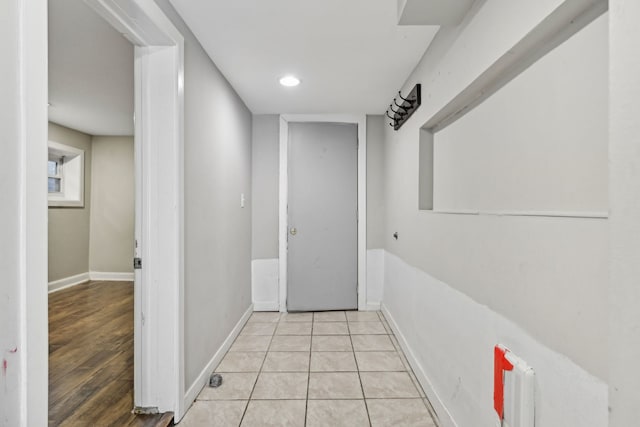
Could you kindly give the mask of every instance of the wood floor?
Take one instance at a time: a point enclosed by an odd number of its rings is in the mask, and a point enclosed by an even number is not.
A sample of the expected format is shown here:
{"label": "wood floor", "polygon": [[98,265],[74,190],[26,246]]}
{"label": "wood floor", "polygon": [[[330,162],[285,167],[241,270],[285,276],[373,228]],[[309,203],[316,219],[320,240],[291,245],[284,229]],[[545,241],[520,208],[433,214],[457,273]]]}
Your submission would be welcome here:
{"label": "wood floor", "polygon": [[49,426],[156,426],[162,415],[140,417],[130,413],[133,407],[133,284],[129,282],[104,282],[94,281],[49,294]]}

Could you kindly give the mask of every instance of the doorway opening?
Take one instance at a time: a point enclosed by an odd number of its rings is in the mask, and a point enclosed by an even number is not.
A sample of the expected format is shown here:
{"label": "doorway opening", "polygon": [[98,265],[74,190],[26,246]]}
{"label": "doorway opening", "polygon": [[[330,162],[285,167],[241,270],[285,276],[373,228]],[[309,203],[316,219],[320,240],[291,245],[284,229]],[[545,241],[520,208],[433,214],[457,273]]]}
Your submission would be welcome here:
{"label": "doorway opening", "polygon": [[[355,125],[357,137],[356,147],[357,151],[357,204],[354,216],[357,216],[357,235],[356,239],[357,251],[357,270],[356,274],[357,282],[357,310],[367,310],[366,287],[366,117],[357,115],[281,115],[280,120],[280,134],[279,221],[279,310],[284,313],[289,310],[288,306],[289,256],[290,229],[289,218],[289,210],[291,193],[289,176],[290,170],[289,162],[291,154],[290,149],[291,139],[290,124],[306,123],[311,124],[334,124]],[[297,311],[296,305],[292,307]]]}
{"label": "doorway opening", "polygon": [[288,236],[287,311],[314,311],[353,310],[357,308],[357,125],[350,123],[289,123],[289,162],[288,187],[289,191],[287,216],[289,232]]}
{"label": "doorway opening", "polygon": [[[100,320],[94,326],[120,326],[110,332],[101,328],[93,330],[93,335],[112,334],[117,338],[108,351],[99,351],[92,362],[97,363],[103,357],[128,355],[115,363],[122,369],[113,391],[119,395],[116,407],[145,414],[173,412],[177,419],[182,417],[184,409],[183,341],[182,334],[183,304],[183,202],[182,198],[183,124],[183,37],[156,3],[136,0],[89,0],[73,5],[58,0],[49,0],[54,9],[58,1],[69,7],[83,7],[119,38],[130,45],[131,111],[124,113],[135,136],[112,141],[103,135],[89,137],[89,147],[84,149],[69,145],[69,152],[51,150],[49,182],[53,193],[80,193],[84,199],[57,209],[66,213],[94,208],[89,223],[90,235],[96,237],[85,252],[90,264],[85,274],[64,276],[71,279],[53,284],[55,289],[90,279],[97,280],[52,294],[64,307],[76,309],[66,316],[63,310],[50,318],[51,322],[60,321],[55,330],[73,331],[83,321],[92,324],[87,315],[98,313]],[[127,248],[109,252],[126,261],[127,271],[114,271],[110,268],[102,269],[106,246],[102,242],[116,237],[113,227],[118,228],[117,215],[127,216]],[[84,387],[81,399],[115,405],[113,398],[105,402],[100,368],[92,378],[97,384]],[[96,175],[97,171],[112,170],[118,165],[118,151],[127,153],[128,173]],[[107,87],[114,75],[104,67],[93,74]],[[63,292],[84,291],[85,312],[75,298],[64,298]],[[94,369],[84,365],[73,372],[79,376],[74,380],[84,382],[79,375]],[[70,178],[72,169],[84,171],[86,176],[75,181]],[[72,154],[84,161],[83,167],[70,167]],[[93,45],[93,54],[106,56],[107,52]],[[83,19],[72,19],[74,24],[92,27]],[[51,109],[68,105],[51,99]],[[50,139],[59,130],[57,125],[50,125]],[[52,334],[52,352],[60,344]],[[52,363],[51,376],[62,374]],[[71,83],[83,86],[87,79],[77,79]],[[105,193],[117,196],[105,202]],[[84,187],[77,189],[74,182],[80,182]],[[112,307],[110,299],[121,301]],[[100,409],[93,409],[94,416],[98,417]],[[108,289],[112,294],[95,293]],[[81,117],[85,109],[74,111]],[[116,188],[127,177],[127,184]],[[131,320],[125,333],[126,318]],[[54,225],[49,232],[62,229]],[[59,402],[57,398],[52,398],[52,406]],[[133,269],[134,257],[139,268]],[[74,149],[81,151],[77,156]]]}

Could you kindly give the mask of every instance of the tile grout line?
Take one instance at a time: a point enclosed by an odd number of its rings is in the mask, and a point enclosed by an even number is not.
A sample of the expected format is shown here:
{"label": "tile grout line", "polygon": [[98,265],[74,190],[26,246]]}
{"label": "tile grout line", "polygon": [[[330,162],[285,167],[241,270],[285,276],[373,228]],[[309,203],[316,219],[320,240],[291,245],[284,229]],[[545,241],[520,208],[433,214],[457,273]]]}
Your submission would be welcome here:
{"label": "tile grout line", "polygon": [[312,313],[311,329],[310,334],[309,358],[309,362],[307,374],[308,374],[307,387],[307,391],[305,403],[305,413],[304,426],[306,427],[307,423],[308,414],[309,392],[310,385],[311,363],[311,359],[313,343],[313,331],[314,325],[315,313]]}
{"label": "tile grout line", "polygon": [[240,427],[245,417],[248,410],[249,404],[251,403],[254,391],[261,374],[267,356],[275,335],[275,331],[281,319],[281,314],[277,323],[268,345],[262,362],[254,383],[246,405],[241,418],[238,426]]}
{"label": "tile grout line", "polygon": [[367,414],[367,418],[370,427],[372,425],[368,407],[367,401],[364,390],[360,373],[360,369],[356,355],[350,328],[349,324],[348,322],[347,326],[349,333],[349,338],[351,343],[354,360],[356,364],[357,373],[359,382],[361,387],[362,397],[363,395],[363,401],[365,405],[365,410]]}
{"label": "tile grout line", "polygon": [[[367,399],[364,392],[364,388],[361,376],[362,372],[401,372],[409,374],[411,383],[418,392],[418,398],[426,408],[429,416],[436,426],[438,425],[427,398],[422,396],[423,392],[420,384],[416,382],[412,367],[407,365],[403,362],[406,358],[402,349],[397,346],[395,336],[389,328],[385,327],[385,320],[382,313],[378,311],[377,316],[386,332],[385,334],[358,334],[354,336],[363,335],[380,336],[385,335],[391,339],[394,350],[366,350],[361,353],[376,352],[394,353],[400,356],[404,370],[363,371],[360,366],[356,354],[351,327],[348,317],[346,322],[349,340],[351,346],[351,350],[325,350],[317,352],[352,353],[356,367],[356,371],[361,388],[362,398],[346,398],[336,399],[326,398],[310,399],[310,378],[312,371],[311,367],[316,319],[314,312],[310,312],[311,316],[311,329],[308,335],[288,335],[292,336],[309,336],[309,340],[306,395],[304,399],[305,403],[304,426],[308,425],[309,405],[309,400],[337,400],[352,401],[363,400],[369,424],[371,426],[371,417],[368,406],[368,400],[395,400],[399,401],[416,399],[416,397],[374,397]],[[290,398],[270,399],[258,399],[254,398],[257,383],[261,375],[265,373],[264,366],[269,353],[285,352],[290,353],[300,353],[304,351],[289,350],[272,351],[276,335],[278,328],[284,321],[281,314],[276,322],[252,322],[256,323],[275,323],[273,333],[269,335],[244,335],[251,338],[266,336],[270,337],[248,399],[238,425],[242,424],[248,412],[248,407],[251,402],[258,401],[280,401],[303,400]],[[353,373],[354,371],[329,370],[331,371],[317,371],[322,374],[331,373],[342,374]],[[273,373],[299,374],[305,371],[291,371],[287,370],[268,372]],[[323,335],[327,337],[337,337],[346,335],[335,334],[337,335]],[[245,399],[220,399],[228,401],[239,401]],[[240,373],[249,371],[237,371]],[[227,350],[227,354],[232,352]],[[252,351],[242,351],[248,353]]]}

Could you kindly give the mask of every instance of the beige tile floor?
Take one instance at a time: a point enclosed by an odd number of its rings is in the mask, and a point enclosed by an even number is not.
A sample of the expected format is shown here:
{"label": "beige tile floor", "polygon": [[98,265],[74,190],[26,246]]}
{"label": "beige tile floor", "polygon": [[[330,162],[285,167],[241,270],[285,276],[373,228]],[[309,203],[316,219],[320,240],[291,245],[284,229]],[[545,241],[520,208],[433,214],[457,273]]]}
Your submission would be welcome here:
{"label": "beige tile floor", "polygon": [[413,426],[436,427],[429,411],[430,406],[382,313],[378,312],[337,312],[328,312],[283,314],[268,312],[255,312],[215,371],[223,375],[223,384],[217,388],[205,387],[180,424],[181,426],[297,426],[304,427]]}

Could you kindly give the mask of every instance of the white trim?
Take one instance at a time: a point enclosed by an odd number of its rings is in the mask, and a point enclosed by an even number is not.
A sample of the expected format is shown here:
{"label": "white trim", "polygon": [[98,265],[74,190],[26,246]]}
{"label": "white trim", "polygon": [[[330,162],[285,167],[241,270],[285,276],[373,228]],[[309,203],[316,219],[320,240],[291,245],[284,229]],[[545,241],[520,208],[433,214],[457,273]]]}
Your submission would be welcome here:
{"label": "white trim", "polygon": [[368,311],[379,311],[381,308],[381,302],[368,302],[365,307],[365,310]]}
{"label": "white trim", "polygon": [[92,271],[89,272],[90,280],[95,281],[134,281],[134,272],[100,272]]}
{"label": "white trim", "polygon": [[410,365],[429,401],[436,412],[438,417],[437,422],[440,427],[459,427],[442,401],[420,363],[417,360],[412,349],[398,326],[395,320],[383,302],[381,309],[387,321],[399,343]]}
{"label": "white trim", "polygon": [[[254,310],[254,306],[252,304],[243,315],[221,346],[204,368],[193,383],[188,389],[184,397],[184,403],[185,413],[195,400],[200,392],[208,383],[209,376],[219,364],[249,319]],[[176,422],[181,419],[176,417]]]}
{"label": "white trim", "polygon": [[90,275],[88,272],[83,273],[53,281],[48,283],[48,293],[52,293],[57,291],[75,286],[79,284],[85,283],[91,280]]}
{"label": "white trim", "polygon": [[[47,248],[47,188],[43,185],[47,175],[46,171],[48,123],[47,105],[48,97],[48,83],[47,2],[43,0],[20,0],[15,4],[19,14],[17,26],[9,25],[10,31],[17,27],[17,44],[12,47],[16,51],[8,53],[9,63],[3,67],[16,67],[17,84],[19,92],[15,98],[11,93],[6,102],[16,108],[16,133],[20,149],[18,190],[21,200],[16,208],[20,211],[19,240],[19,284],[19,295],[16,324],[19,328],[19,341],[16,346],[16,352],[19,359],[20,383],[17,387],[19,394],[19,424],[26,426],[46,425],[48,409],[48,317],[47,278],[48,265]],[[11,62],[17,55],[18,61]],[[15,325],[2,325],[11,328]]]}
{"label": "white trim", "polygon": [[534,211],[516,210],[494,211],[488,211],[468,209],[436,209],[432,210],[421,210],[419,211],[429,214],[441,214],[464,215],[495,216],[535,217],[569,218],[578,219],[608,219],[610,214],[606,211]]}
{"label": "white trim", "polygon": [[53,152],[56,158],[64,158],[63,164],[57,167],[62,169],[60,174],[55,178],[61,178],[61,187],[59,193],[48,193],[48,203],[49,207],[84,207],[85,160],[85,151],[81,149],[58,142],[49,140],[48,145],[49,160]]}
{"label": "white trim", "polygon": [[255,259],[251,261],[251,282],[252,302],[256,311],[279,311],[278,291],[279,261],[275,259]]}
{"label": "white trim", "polygon": [[183,150],[183,113],[184,40],[180,32],[153,0],[84,0],[135,45],[135,85],[136,225],[137,255],[143,257],[143,270],[136,270],[134,305],[134,404],[138,407],[157,408],[159,412],[173,411],[177,420],[184,415],[184,289]]}
{"label": "white trim", "polygon": [[279,292],[278,296],[280,312],[286,312],[287,308],[286,304],[287,286],[287,221],[288,191],[288,123],[283,116],[280,116],[279,137],[279,231],[278,235],[279,243],[279,276],[278,280],[279,284]]}
{"label": "white trim", "polygon": [[280,146],[279,187],[279,292],[279,308],[281,312],[286,312],[287,276],[287,216],[288,194],[288,122],[295,122],[355,123],[358,128],[358,290],[358,310],[367,310],[366,295],[366,250],[367,246],[366,225],[366,152],[367,141],[366,136],[366,115],[318,114],[307,115],[303,114],[286,114],[280,116]]}
{"label": "white trim", "polygon": [[48,283],[48,293],[52,293],[57,291],[75,286],[90,281],[134,281],[134,273],[130,272],[99,272],[91,271],[56,280]]}

